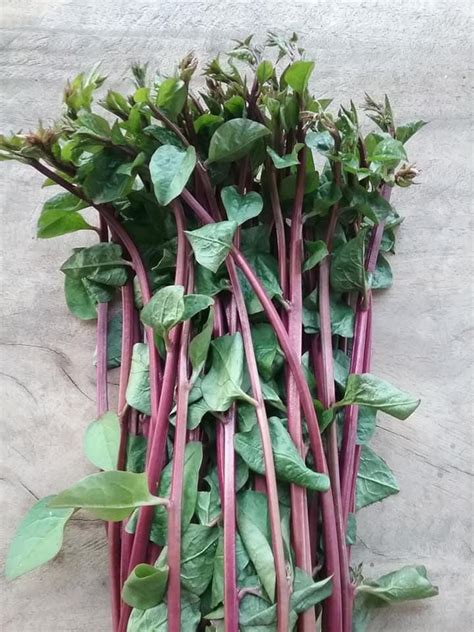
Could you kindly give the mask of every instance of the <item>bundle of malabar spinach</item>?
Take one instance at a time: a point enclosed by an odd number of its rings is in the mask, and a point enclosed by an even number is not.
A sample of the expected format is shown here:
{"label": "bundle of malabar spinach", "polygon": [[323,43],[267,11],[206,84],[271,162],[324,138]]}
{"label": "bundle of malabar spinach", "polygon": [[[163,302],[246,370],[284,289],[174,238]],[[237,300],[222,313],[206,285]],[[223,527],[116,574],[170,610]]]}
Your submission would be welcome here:
{"label": "bundle of malabar spinach", "polygon": [[[424,122],[396,125],[388,99],[381,104],[367,97],[364,109],[377,127],[363,135],[355,105],[333,109],[330,100],[314,98],[308,88],[315,62],[306,60],[294,34],[289,40],[271,33],[261,48],[248,37],[224,57],[212,60],[190,89],[198,63],[188,54],[170,75],[151,74],[146,66],[133,65],[131,90],[125,95],[112,91],[95,97],[105,79],[96,72],[79,75],[65,86],[63,114],[54,126],[1,138],[1,159],[22,161],[44,176],[43,186],[61,187],[44,205],[38,220],[37,236],[45,239],[77,231],[95,232],[96,244],[82,232],[77,246],[62,266],[67,307],[77,319],[96,320],[97,418],[85,430],[85,456],[100,470],[34,505],[18,528],[7,559],[7,575],[14,579],[57,555],[68,519],[80,508],[107,522],[113,626],[115,632],[207,631],[280,632],[346,632],[363,630],[373,608],[436,595],[423,566],[407,566],[376,579],[365,578],[360,567],[351,568],[351,547],[356,539],[356,512],[399,491],[390,467],[369,447],[379,411],[404,421],[418,406],[418,399],[371,373],[372,311],[375,293],[393,285],[389,257],[394,253],[396,228],[403,220],[389,201],[392,188],[410,186],[417,172],[407,161],[405,144]],[[107,369],[120,366],[118,401],[109,401]],[[95,208],[97,223],[90,224],[80,212]]]}

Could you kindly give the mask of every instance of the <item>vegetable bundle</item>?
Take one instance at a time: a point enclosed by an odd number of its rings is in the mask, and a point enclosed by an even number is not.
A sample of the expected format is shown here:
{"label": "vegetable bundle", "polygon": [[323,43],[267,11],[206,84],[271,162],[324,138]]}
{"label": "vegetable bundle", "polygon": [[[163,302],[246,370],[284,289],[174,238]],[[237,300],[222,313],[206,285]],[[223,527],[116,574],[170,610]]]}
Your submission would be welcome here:
{"label": "vegetable bundle", "polygon": [[[63,117],[52,127],[0,139],[0,157],[29,164],[46,178],[44,185],[63,188],[46,202],[38,220],[38,238],[50,238],[81,230],[96,232],[97,244],[77,247],[62,266],[67,304],[74,317],[97,321],[97,419],[86,428],[85,455],[100,471],[35,504],[18,528],[7,558],[7,575],[12,579],[52,559],[60,550],[65,525],[76,510],[85,509],[106,522],[109,551],[110,589],[114,632],[270,631],[345,632],[364,630],[373,609],[404,600],[437,595],[422,566],[408,566],[376,579],[364,578],[361,567],[351,568],[351,548],[356,538],[356,511],[398,492],[397,481],[386,463],[369,446],[379,410],[403,421],[419,406],[416,398],[370,373],[373,294],[392,285],[389,255],[394,253],[396,227],[403,221],[389,201],[393,186],[409,187],[418,171],[407,162],[405,143],[424,124],[420,121],[396,127],[388,98],[381,104],[367,97],[364,108],[377,128],[363,136],[355,105],[330,113],[330,100],[312,97],[307,87],[315,64],[306,60],[294,34],[289,40],[270,33],[264,47],[255,46],[251,38],[238,43],[222,63],[218,57],[207,65],[199,93],[189,87],[197,65],[192,55],[185,56],[172,75],[148,77],[147,66],[132,66],[134,89],[126,96],[110,90],[99,102],[103,116],[92,111],[93,97],[105,80],[96,72],[78,76],[65,88]],[[107,370],[119,367],[118,401],[109,402]],[[98,225],[89,224],[80,212],[89,207],[97,211]]]}

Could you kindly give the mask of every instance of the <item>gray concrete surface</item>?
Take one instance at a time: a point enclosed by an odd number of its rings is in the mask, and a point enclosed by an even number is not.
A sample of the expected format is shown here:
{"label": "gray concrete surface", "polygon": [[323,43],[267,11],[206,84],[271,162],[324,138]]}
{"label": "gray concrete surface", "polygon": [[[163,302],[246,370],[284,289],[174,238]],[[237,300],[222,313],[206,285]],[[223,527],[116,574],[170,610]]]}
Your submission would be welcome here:
{"label": "gray concrete surface", "polygon": [[[469,125],[470,2],[459,0],[376,1],[302,2],[126,0],[4,0],[2,8],[2,62],[1,130],[33,127],[39,117],[47,121],[58,111],[59,97],[65,79],[101,60],[113,84],[119,85],[130,61],[147,60],[167,71],[178,57],[192,48],[203,59],[228,46],[231,38],[277,29],[298,30],[311,58],[318,60],[312,87],[320,94],[345,102],[351,97],[360,103],[365,91],[377,96],[389,92],[399,121],[423,118],[431,123],[409,143],[409,153],[423,171],[419,186],[396,194],[393,201],[406,216],[393,265],[396,283],[393,289],[376,300],[374,372],[421,395],[424,403],[408,423],[383,418],[374,445],[395,471],[402,493],[361,513],[356,561],[364,561],[367,573],[374,576],[407,563],[424,563],[440,589],[440,598],[381,612],[372,625],[373,632],[462,632],[472,629],[472,395],[472,304],[469,290],[472,275],[471,192]],[[2,448],[2,555],[20,517],[35,499],[67,485],[88,471],[80,449],[83,429],[94,414],[93,329],[69,316],[63,301],[62,276],[57,269],[81,236],[39,242],[34,239],[34,222],[46,193],[40,190],[41,179],[18,165],[2,163],[0,175],[2,200],[2,328],[1,332]],[[107,574],[103,526],[80,516],[68,528],[63,551],[52,564],[2,588],[1,631],[6,632],[104,632],[109,629],[106,582]]]}

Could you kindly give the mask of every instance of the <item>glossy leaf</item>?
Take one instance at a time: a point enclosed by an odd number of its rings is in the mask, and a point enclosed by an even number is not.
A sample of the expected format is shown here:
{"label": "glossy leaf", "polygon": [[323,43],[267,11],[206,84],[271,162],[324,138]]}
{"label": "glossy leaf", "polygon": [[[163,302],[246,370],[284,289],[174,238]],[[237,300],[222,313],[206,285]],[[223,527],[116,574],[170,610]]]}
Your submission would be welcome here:
{"label": "glossy leaf", "polygon": [[150,415],[151,411],[150,386],[149,373],[149,357],[148,346],[143,343],[136,343],[133,348],[131,368],[126,393],[126,402],[133,408],[145,414]]}
{"label": "glossy leaf", "polygon": [[73,315],[83,320],[91,320],[97,318],[97,313],[96,304],[83,281],[83,279],[76,279],[66,276],[64,288],[65,292],[66,304]]}
{"label": "glossy leaf", "polygon": [[127,578],[122,589],[122,600],[131,607],[145,610],[158,605],[163,599],[165,595],[168,577],[168,567],[163,565],[159,568],[143,563],[136,566]]}
{"label": "glossy leaf", "polygon": [[284,361],[284,356],[279,345],[274,329],[268,323],[260,323],[252,326],[252,340],[259,373],[264,380],[268,381],[282,368]]}
{"label": "glossy leaf", "polygon": [[432,585],[427,576],[427,572],[425,566],[405,566],[398,570],[379,577],[377,580],[365,581],[357,587],[357,592],[366,595],[370,595],[373,604],[383,605],[432,597],[438,595],[438,588]]}
{"label": "glossy leaf", "polygon": [[56,497],[48,496],[38,501],[31,507],[18,526],[8,550],[5,565],[5,572],[7,579],[14,579],[42,565],[55,557],[62,547],[64,529],[67,522],[74,512],[74,508],[52,508],[49,503]]}
{"label": "glossy leaf", "polygon": [[299,165],[298,153],[305,145],[301,143],[296,143],[291,153],[281,156],[274,150],[271,147],[267,146],[267,152],[271,159],[273,164],[276,169],[283,169]]}
{"label": "glossy leaf", "polygon": [[[168,628],[168,613],[166,603],[163,602],[158,605],[147,610],[133,609],[128,623],[127,632],[167,632]],[[182,590],[181,601],[181,629],[184,632],[196,632],[201,618],[199,598]]]}
{"label": "glossy leaf", "polygon": [[218,412],[225,412],[236,399],[242,399],[251,403],[254,401],[242,390],[244,360],[243,343],[240,333],[222,336],[211,341],[212,355],[212,363],[209,371],[202,380],[201,387],[203,397],[211,410]]}
{"label": "glossy leaf", "polygon": [[59,507],[80,508],[88,509],[99,518],[110,521],[120,521],[129,516],[135,508],[147,505],[155,505],[163,503],[161,499],[151,494],[148,489],[146,475],[120,471],[108,471],[90,475],[86,477],[54,497],[50,502],[50,506],[55,508]]}
{"label": "glossy leaf", "polygon": [[172,145],[163,145],[155,151],[150,160],[150,173],[153,184],[155,196],[159,204],[165,206],[181,194],[188,180],[194,169],[196,162],[196,155],[194,147],[190,146],[184,151]]}
{"label": "glossy leaf", "polygon": [[47,200],[43,206],[42,211],[38,219],[37,226],[37,238],[51,238],[84,229],[89,230],[94,228],[77,212],[87,207],[86,203],[76,196],[70,193],[60,193]]}
{"label": "glossy leaf", "polygon": [[212,527],[191,523],[183,534],[181,544],[181,582],[183,587],[190,592],[197,595],[202,595],[210,584],[213,575],[214,563],[219,534],[219,530],[216,526]]}
{"label": "glossy leaf", "polygon": [[262,84],[266,82],[272,78],[274,70],[273,69],[273,63],[267,60],[263,60],[258,66],[256,72],[256,76],[260,84]]}
{"label": "glossy leaf", "polygon": [[331,595],[332,591],[332,580],[330,577],[314,583],[312,578],[299,568],[296,568],[293,590],[290,604],[292,609],[299,614],[305,611],[319,603]]}
{"label": "glossy leaf", "polygon": [[348,378],[345,394],[343,400],[337,403],[337,406],[352,404],[356,404],[378,409],[386,413],[399,419],[404,420],[416,410],[420,403],[419,399],[413,397],[412,395],[393,386],[389,383],[369,373],[363,374],[350,374]]}
{"label": "glossy leaf", "polygon": [[272,132],[263,125],[249,119],[239,118],[235,118],[226,122],[219,127],[212,136],[209,148],[209,162],[230,162],[238,160],[248,154],[252,149],[258,139],[266,137]]}
{"label": "glossy leaf", "polygon": [[364,290],[367,283],[367,276],[364,265],[365,251],[364,243],[365,237],[365,231],[361,230],[356,237],[352,239],[338,249],[334,256],[331,266],[330,278],[332,288],[337,292],[346,292],[356,290]]}
{"label": "glossy leaf", "polygon": [[254,567],[269,598],[273,601],[275,592],[275,572],[273,555],[269,540],[268,510],[266,496],[258,492],[248,491],[238,494],[237,513],[237,521],[240,535]]}
{"label": "glossy leaf", "polygon": [[321,262],[328,254],[326,243],[321,240],[316,241],[309,241],[305,242],[306,249],[309,255],[305,261],[303,265],[303,271],[309,270],[313,268]]}
{"label": "glossy leaf", "polygon": [[84,449],[86,456],[93,465],[102,470],[115,470],[117,466],[118,455],[120,442],[120,424],[117,414],[111,411],[108,411],[98,419],[90,423],[84,436]]}
{"label": "glossy leaf", "polygon": [[222,189],[221,194],[222,201],[227,214],[228,219],[234,221],[239,225],[250,219],[257,217],[261,212],[263,208],[263,200],[259,193],[252,191],[244,195],[240,194],[236,186],[229,186]]}
{"label": "glossy leaf", "polygon": [[200,332],[196,334],[189,344],[189,357],[193,371],[192,381],[195,380],[205,365],[211,341],[214,317],[214,310],[212,306],[205,324]]}
{"label": "glossy leaf", "polygon": [[163,109],[175,120],[177,116],[182,110],[186,101],[187,95],[187,88],[185,82],[179,79],[171,77],[164,80],[160,85],[158,90],[156,103],[160,109]]}
{"label": "glossy leaf", "polygon": [[[270,432],[276,473],[278,478],[283,481],[292,483],[316,491],[327,491],[329,487],[329,480],[326,475],[315,472],[306,466],[290,436],[280,419],[273,417],[269,421]],[[261,475],[265,474],[263,450],[258,426],[254,426],[250,431],[243,433],[237,433],[234,438],[234,446],[236,451],[252,470]]]}
{"label": "glossy leaf", "polygon": [[386,164],[391,167],[395,166],[402,160],[407,160],[407,155],[402,142],[391,137],[389,136],[384,138],[376,145],[368,158],[369,161]]}
{"label": "glossy leaf", "polygon": [[373,290],[382,289],[387,289],[391,287],[393,283],[393,276],[390,264],[387,260],[383,255],[379,254],[375,270],[370,280],[369,281],[370,285]]}
{"label": "glossy leaf", "polygon": [[[186,446],[185,451],[182,504],[181,525],[183,533],[188,528],[195,511],[197,499],[199,472],[201,465],[203,453],[201,442],[189,442]],[[150,539],[160,546],[165,546],[167,537],[167,527],[168,513],[166,507],[160,506],[155,509],[155,514],[151,530]],[[171,487],[172,461],[165,466],[162,472],[158,489],[158,496],[165,498],[169,497]]]}
{"label": "glossy leaf", "polygon": [[61,267],[61,270],[65,275],[75,279],[81,279],[86,278],[100,284],[116,287],[122,286],[126,283],[128,276],[126,267],[126,263],[122,257],[122,249],[118,244],[110,243],[101,243],[85,248],[77,248]]}
{"label": "glossy leaf", "polygon": [[292,63],[284,72],[284,79],[289,86],[296,92],[299,94],[303,94],[307,87],[311,75],[315,65],[315,63],[310,61],[299,60]]}
{"label": "glossy leaf", "polygon": [[361,451],[360,464],[356,482],[356,510],[374,503],[380,501],[389,496],[399,492],[399,487],[393,474],[383,459],[377,455],[367,446],[363,445]]}
{"label": "glossy leaf", "polygon": [[197,262],[209,270],[215,273],[226,258],[232,245],[233,236],[238,226],[235,221],[223,221],[203,226],[193,231],[185,231],[194,253]]}
{"label": "glossy leaf", "polygon": [[405,144],[416,132],[427,124],[427,122],[419,120],[400,126],[398,126],[396,130],[396,139]]}

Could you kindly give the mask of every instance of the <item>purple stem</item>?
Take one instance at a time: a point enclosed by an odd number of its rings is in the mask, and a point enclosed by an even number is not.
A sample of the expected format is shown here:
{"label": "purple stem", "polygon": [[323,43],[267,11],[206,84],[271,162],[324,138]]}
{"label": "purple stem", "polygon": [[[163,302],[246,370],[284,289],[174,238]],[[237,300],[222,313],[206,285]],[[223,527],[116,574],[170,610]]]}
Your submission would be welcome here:
{"label": "purple stem", "polygon": [[[343,632],[351,632],[352,624],[350,613],[350,582],[347,553],[345,538],[345,525],[342,512],[339,462],[337,436],[337,428],[335,420],[330,426],[327,432],[327,456],[330,479],[333,492],[339,554],[343,616]],[[319,272],[319,302],[320,332],[321,384],[320,395],[324,408],[330,408],[335,402],[335,393],[330,306],[329,281],[329,255],[321,262]],[[328,625],[327,619],[324,615],[324,630]]]}
{"label": "purple stem", "polygon": [[[219,484],[221,492],[223,513],[224,565],[224,617],[226,624],[226,632],[238,632],[239,608],[237,581],[236,556],[235,552],[236,542],[236,504],[235,481],[235,458],[234,443],[236,408],[235,403],[221,419],[217,429],[217,457]],[[217,337],[224,335],[224,320],[220,301],[216,300],[215,311],[217,316],[215,320]],[[236,333],[236,321],[233,316],[229,324],[229,333]],[[232,297],[232,315],[236,310],[235,301]]]}
{"label": "purple stem", "polygon": [[[178,324],[170,334],[170,343],[166,358],[158,410],[156,418],[152,417],[147,452],[147,473],[148,485],[151,493],[155,494],[165,457],[166,440],[169,424],[169,415],[172,407],[177,370],[182,326]],[[130,558],[129,573],[139,564],[146,560],[150,529],[154,514],[154,506],[145,506],[140,509]],[[180,202],[175,201],[172,203],[177,225],[178,242],[175,277],[175,285],[184,285],[186,270],[186,241],[184,233],[184,217]],[[125,632],[130,612],[130,607],[123,603],[121,614],[119,632]],[[154,346],[154,340],[150,343]]]}
{"label": "purple stem", "polygon": [[[242,271],[262,305],[267,317],[275,332],[294,378],[307,424],[311,448],[314,457],[317,470],[327,475],[328,471],[316,413],[311,396],[301,365],[300,359],[293,349],[286,330],[273,303],[269,298],[260,281],[247,261],[240,251],[233,247],[230,252],[232,258]],[[336,525],[333,499],[331,490],[321,494],[321,500],[323,515],[323,530],[325,542],[326,566],[329,574],[333,576],[333,592],[326,602],[327,608],[330,613],[331,628],[327,632],[338,632],[342,629],[341,612],[341,595],[339,557],[336,535]],[[185,188],[182,194],[182,198],[203,223],[207,224],[213,221],[209,214]]]}
{"label": "purple stem", "polygon": [[[181,577],[180,573],[181,563],[181,520],[184,468],[187,425],[188,400],[190,389],[190,385],[188,377],[188,359],[187,354],[190,329],[190,320],[183,324],[179,354],[178,378],[176,399],[177,405],[176,415],[170,502],[168,509],[168,561],[169,571],[167,591],[168,615],[168,632],[181,632]],[[191,265],[188,269],[188,292],[192,292],[194,280]]]}
{"label": "purple stem", "polygon": [[[288,314],[288,336],[293,349],[301,359],[302,351],[302,311],[303,307],[302,294],[302,214],[305,180],[305,150],[300,151],[300,163],[298,167],[297,176],[296,192],[291,224],[289,271],[289,298],[291,309]],[[312,572],[307,495],[305,488],[290,484],[292,537],[296,565],[311,576]],[[291,372],[287,371],[286,381],[288,428],[291,437],[301,456],[305,459],[303,439],[300,400],[294,377]],[[314,608],[310,608],[300,615],[297,629],[301,632],[314,632],[316,624]]]}
{"label": "purple stem", "polygon": [[266,172],[268,176],[268,180],[273,216],[275,224],[275,230],[277,243],[279,278],[280,286],[285,297],[287,296],[288,292],[287,258],[286,249],[285,229],[282,211],[279,198],[275,169],[268,160]]}
{"label": "purple stem", "polygon": [[227,259],[227,266],[239,318],[249,377],[253,397],[257,403],[255,409],[261,437],[264,460],[272,546],[275,566],[277,599],[277,632],[288,632],[289,626],[289,602],[290,594],[286,574],[286,567],[280,518],[277,483],[273,457],[272,446],[268,423],[253,345],[250,325],[244,299],[235,265],[232,259]]}

